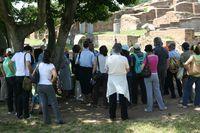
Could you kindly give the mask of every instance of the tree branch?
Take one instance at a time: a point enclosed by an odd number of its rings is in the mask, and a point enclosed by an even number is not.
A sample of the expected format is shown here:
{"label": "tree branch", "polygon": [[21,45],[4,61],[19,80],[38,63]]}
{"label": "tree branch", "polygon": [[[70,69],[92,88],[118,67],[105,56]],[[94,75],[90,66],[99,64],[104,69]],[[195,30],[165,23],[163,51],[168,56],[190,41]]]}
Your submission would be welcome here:
{"label": "tree branch", "polygon": [[8,1],[4,0],[0,0],[0,17],[3,22],[5,22],[6,25],[10,25],[13,26],[15,22],[14,23],[14,18],[13,18],[9,9],[9,8],[8,4],[9,6]]}
{"label": "tree branch", "polygon": [[35,31],[39,30],[44,24],[46,20],[46,0],[38,0],[38,13],[37,20],[32,23],[19,25],[18,26],[19,33],[22,33],[22,36],[25,37]]}
{"label": "tree branch", "polygon": [[65,3],[65,10],[63,16],[61,20],[61,27],[65,27],[64,28],[66,31],[67,32],[70,30],[71,26],[73,23],[76,10],[78,2],[78,0],[66,0]]}

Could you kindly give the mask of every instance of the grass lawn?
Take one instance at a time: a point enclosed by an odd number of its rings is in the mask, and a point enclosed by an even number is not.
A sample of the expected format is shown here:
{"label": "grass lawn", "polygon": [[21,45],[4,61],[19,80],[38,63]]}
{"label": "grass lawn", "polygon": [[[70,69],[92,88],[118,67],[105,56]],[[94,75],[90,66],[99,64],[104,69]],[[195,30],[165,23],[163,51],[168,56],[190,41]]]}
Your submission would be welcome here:
{"label": "grass lawn", "polygon": [[1,104],[0,105],[0,132],[3,133],[14,133],[12,132],[21,133],[36,133],[34,132],[43,133],[50,133],[48,132],[57,133],[61,133],[65,132],[72,133],[133,133],[131,132],[138,133],[188,133],[192,132],[196,133],[200,132],[200,125],[199,127],[200,119],[200,114],[198,113],[193,113],[185,114],[174,116],[168,115],[168,117],[162,118],[159,117],[138,119],[134,119],[126,121],[117,120],[116,122],[111,122],[107,119],[103,121],[94,120],[90,120],[88,114],[82,114],[87,118],[84,120],[77,118],[77,115],[74,116],[72,115],[73,118],[69,118],[70,116],[71,115],[65,112],[68,117],[66,116],[67,121],[66,124],[62,125],[54,125],[56,124],[49,125],[45,125],[42,123],[41,116],[36,115],[31,118],[32,119],[26,120],[18,120],[13,116],[8,116],[6,113],[6,106]]}
{"label": "grass lawn", "polygon": [[28,45],[34,46],[41,45],[42,44],[42,40],[36,39],[32,39],[26,38],[25,40],[25,44],[30,44]]}
{"label": "grass lawn", "polygon": [[[136,30],[124,31],[120,32],[119,36],[120,35],[130,35],[139,36],[144,35],[147,31],[144,29],[140,29],[142,30]],[[110,31],[106,31],[108,32],[94,32],[94,35],[114,35],[114,32]]]}

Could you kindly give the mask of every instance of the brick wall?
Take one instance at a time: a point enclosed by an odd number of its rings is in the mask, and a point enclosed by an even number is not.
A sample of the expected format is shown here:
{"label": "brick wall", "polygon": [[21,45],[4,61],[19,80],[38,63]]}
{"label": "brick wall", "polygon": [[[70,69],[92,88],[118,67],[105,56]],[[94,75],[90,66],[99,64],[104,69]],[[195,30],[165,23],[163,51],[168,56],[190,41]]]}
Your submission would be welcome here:
{"label": "brick wall", "polygon": [[136,16],[134,16],[130,14],[124,14],[126,15],[122,15],[121,18],[121,24],[120,31],[126,31],[133,30],[137,29],[137,28],[140,23],[140,19],[135,17]]}
{"label": "brick wall", "polygon": [[188,12],[193,13],[193,4],[190,2],[180,2],[182,3],[178,3],[178,4],[174,6],[174,10],[178,12]]}
{"label": "brick wall", "polygon": [[200,25],[199,27],[200,21],[200,17],[195,17],[197,18],[192,18],[180,20],[179,25],[180,28],[192,28],[196,31],[194,32],[200,32]]}
{"label": "brick wall", "polygon": [[178,29],[168,29],[164,30],[152,31],[150,32],[150,36],[154,37],[158,36],[162,38],[164,41],[167,38],[169,38],[176,42],[177,43],[177,47],[180,49],[179,45],[186,41],[190,43],[192,43],[193,42],[195,38],[194,34],[194,30],[190,29],[176,28]]}
{"label": "brick wall", "polygon": [[141,23],[146,23],[152,21],[156,18],[156,13],[155,9],[152,9],[148,12],[144,12],[136,14],[134,14],[134,16],[140,19]]}
{"label": "brick wall", "polygon": [[172,11],[173,9],[174,8],[169,9],[171,8],[157,8],[156,11],[156,18],[158,18],[164,15],[169,11]]}
{"label": "brick wall", "polygon": [[194,4],[193,6],[194,10],[193,8],[194,14],[200,14],[200,3],[192,3]]}
{"label": "brick wall", "polygon": [[140,11],[136,11],[131,8],[127,9],[126,9],[118,12],[114,14],[106,21],[99,21],[96,23],[94,23],[94,27],[92,28],[94,28],[94,32],[100,32],[109,31],[113,31],[113,23],[116,15],[120,20],[120,17],[124,14],[132,14],[137,13]]}
{"label": "brick wall", "polygon": [[106,45],[108,47],[112,47],[114,43],[115,38],[117,39],[119,43],[124,44],[129,44],[129,45],[133,44],[137,42],[138,38],[137,36],[133,36],[121,35],[98,35],[94,36],[94,42],[96,42],[99,46],[104,45]]}
{"label": "brick wall", "polygon": [[192,17],[193,15],[190,13],[184,13],[172,11],[167,12],[164,16],[163,16],[159,18],[154,19],[153,23],[156,27],[160,27],[160,25],[173,23],[174,22],[179,22],[179,20]]}

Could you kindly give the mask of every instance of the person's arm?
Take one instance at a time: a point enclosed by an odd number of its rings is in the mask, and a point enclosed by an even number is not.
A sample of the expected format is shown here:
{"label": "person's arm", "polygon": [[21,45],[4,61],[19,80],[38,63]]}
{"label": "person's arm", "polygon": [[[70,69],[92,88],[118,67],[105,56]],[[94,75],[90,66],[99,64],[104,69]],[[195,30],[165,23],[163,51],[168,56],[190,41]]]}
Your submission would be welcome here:
{"label": "person's arm", "polygon": [[190,57],[184,64],[185,69],[188,70],[189,69],[189,65],[192,61],[193,60],[193,56],[190,56]]}
{"label": "person's arm", "polygon": [[8,66],[12,73],[15,73],[14,62],[12,61],[10,61],[8,65]]}
{"label": "person's arm", "polygon": [[93,67],[92,73],[94,74],[96,72],[97,66],[97,60],[93,54],[92,57],[92,61],[93,65],[92,69]]}
{"label": "person's arm", "polygon": [[26,65],[30,73],[34,72],[33,71],[30,61],[26,61]]}
{"label": "person's arm", "polygon": [[26,61],[26,66],[31,74],[33,71],[31,64],[31,57],[30,53],[28,53],[25,55]]}
{"label": "person's arm", "polygon": [[5,72],[2,65],[0,65],[0,69],[4,77],[6,76]]}
{"label": "person's arm", "polygon": [[130,68],[127,58],[126,59],[125,65],[126,69],[127,74],[130,70]]}
{"label": "person's arm", "polygon": [[52,71],[52,77],[51,82],[54,83],[56,81],[57,77],[57,73],[55,68],[53,68]]}
{"label": "person's arm", "polygon": [[109,70],[107,61],[108,59],[107,57],[105,65],[105,70],[107,74]]}
{"label": "person's arm", "polygon": [[146,65],[146,58],[145,58],[141,67],[141,70],[143,70],[145,65]]}

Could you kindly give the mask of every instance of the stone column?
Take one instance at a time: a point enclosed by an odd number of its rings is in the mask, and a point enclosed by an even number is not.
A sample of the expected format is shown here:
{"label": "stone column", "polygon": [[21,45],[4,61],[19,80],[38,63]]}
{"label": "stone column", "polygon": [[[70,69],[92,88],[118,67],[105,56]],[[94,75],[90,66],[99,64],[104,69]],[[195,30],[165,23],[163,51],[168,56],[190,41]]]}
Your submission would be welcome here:
{"label": "stone column", "polygon": [[89,23],[87,23],[87,33],[89,34],[93,34],[93,24]]}
{"label": "stone column", "polygon": [[86,29],[85,31],[85,24],[86,26],[85,21],[84,23],[80,23],[79,26],[79,30],[80,34],[81,34],[85,33]]}
{"label": "stone column", "polygon": [[115,34],[119,34],[120,32],[120,20],[116,18],[114,20],[113,26],[113,30]]}

